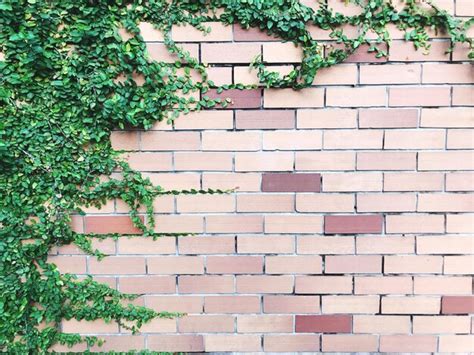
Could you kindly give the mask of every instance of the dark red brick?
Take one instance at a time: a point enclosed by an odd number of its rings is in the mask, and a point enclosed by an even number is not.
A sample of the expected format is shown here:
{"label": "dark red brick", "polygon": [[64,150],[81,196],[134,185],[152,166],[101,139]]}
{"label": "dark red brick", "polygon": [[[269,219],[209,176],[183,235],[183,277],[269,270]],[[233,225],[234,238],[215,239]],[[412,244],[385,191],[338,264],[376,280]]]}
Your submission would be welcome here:
{"label": "dark red brick", "polygon": [[298,333],[307,333],[311,332],[318,333],[350,333],[352,330],[352,316],[346,315],[296,315],[295,322],[295,331]]}
{"label": "dark red brick", "polygon": [[383,215],[346,215],[344,216],[325,216],[324,223],[324,230],[325,234],[343,234],[366,233],[382,233]]}
{"label": "dark red brick", "polygon": [[[227,108],[257,108],[261,107],[262,95],[261,89],[256,89],[244,90],[234,89],[224,90],[222,93],[218,94],[216,89],[211,89],[202,96],[207,96],[212,99],[216,99],[219,98],[224,100],[228,98],[232,101],[228,104]],[[220,108],[220,106],[216,106],[216,108]]]}
{"label": "dark red brick", "polygon": [[321,178],[320,174],[278,173],[268,173],[262,175],[262,191],[265,192],[321,192]]}
{"label": "dark red brick", "polygon": [[293,129],[295,126],[295,110],[246,110],[244,111],[236,111],[236,129]]}
{"label": "dark red brick", "polygon": [[129,216],[87,216],[85,219],[85,233],[93,233],[104,234],[109,233],[132,234],[142,234],[141,230],[134,226]]}
{"label": "dark red brick", "polygon": [[253,28],[245,29],[240,26],[241,25],[235,24],[237,25],[233,25],[234,41],[238,42],[253,41],[278,41],[279,39],[275,37],[270,36],[263,31],[257,28]]}
{"label": "dark red brick", "polygon": [[444,296],[442,299],[442,305],[441,314],[467,314],[474,313],[474,296]]}

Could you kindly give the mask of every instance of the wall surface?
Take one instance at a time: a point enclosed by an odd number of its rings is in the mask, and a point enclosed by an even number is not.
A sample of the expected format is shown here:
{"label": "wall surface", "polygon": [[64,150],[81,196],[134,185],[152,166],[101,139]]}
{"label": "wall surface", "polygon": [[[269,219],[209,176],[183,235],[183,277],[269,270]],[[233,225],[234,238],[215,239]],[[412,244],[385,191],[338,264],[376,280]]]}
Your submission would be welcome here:
{"label": "wall surface", "polygon": [[[155,320],[143,327],[143,332],[133,337],[115,323],[64,321],[62,330],[101,335],[108,340],[102,350],[150,349],[164,351],[249,352],[467,352],[474,351],[473,325],[474,301],[472,294],[474,212],[473,149],[473,68],[466,60],[467,49],[459,48],[451,54],[444,54],[448,44],[441,33],[435,36],[429,56],[414,50],[394,28],[389,59],[377,59],[363,47],[345,64],[321,71],[311,88],[300,91],[258,89],[223,93],[234,101],[227,109],[210,110],[178,118],[172,127],[162,122],[149,131],[114,132],[112,139],[115,148],[129,150],[130,165],[166,189],[238,189],[226,195],[167,196],[156,200],[157,232],[193,232],[196,236],[161,239],[155,242],[142,238],[108,240],[96,245],[110,256],[100,262],[71,247],[60,248],[51,258],[63,271],[92,275],[124,292],[144,294],[136,302],[154,309],[189,313],[178,320]],[[213,24],[213,31],[205,37],[189,28],[175,28],[172,36],[201,61],[210,64],[209,74],[216,83],[257,83],[255,73],[248,70],[248,64],[258,53],[283,74],[301,59],[301,50],[257,32]],[[122,201],[112,201],[100,210],[89,209],[87,217],[75,220],[78,231],[135,233]],[[160,34],[142,25],[152,59],[174,61],[166,51]],[[461,16],[474,16],[471,1],[450,0],[439,3]],[[312,29],[315,39],[327,40],[327,34]]]}

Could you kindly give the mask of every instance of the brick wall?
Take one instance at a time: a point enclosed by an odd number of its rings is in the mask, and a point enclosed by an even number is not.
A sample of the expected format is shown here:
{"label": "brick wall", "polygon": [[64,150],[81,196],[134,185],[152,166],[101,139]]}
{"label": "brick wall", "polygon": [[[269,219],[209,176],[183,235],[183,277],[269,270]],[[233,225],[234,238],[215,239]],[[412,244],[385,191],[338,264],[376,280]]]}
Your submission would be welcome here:
{"label": "brick wall", "polygon": [[[102,350],[148,349],[164,351],[208,351],[465,352],[474,351],[473,325],[474,301],[472,294],[474,210],[473,155],[473,72],[464,47],[445,55],[448,44],[442,33],[435,36],[429,57],[415,51],[396,29],[391,30],[394,39],[389,59],[377,59],[363,49],[352,55],[348,63],[320,71],[313,87],[297,92],[290,89],[274,90],[229,91],[219,96],[231,97],[234,104],[226,109],[204,111],[179,118],[172,127],[161,122],[149,131],[114,132],[112,139],[115,148],[129,150],[130,165],[167,189],[239,189],[234,193],[223,195],[165,196],[156,201],[157,232],[194,232],[197,236],[161,239],[156,242],[142,238],[107,240],[96,245],[110,256],[100,262],[71,247],[61,247],[51,259],[64,271],[90,275],[124,292],[144,294],[135,302],[157,310],[185,312],[189,315],[177,320],[155,320],[143,327],[143,332],[133,337],[115,323],[66,321],[62,330],[103,335],[108,341]],[[208,37],[188,28],[175,28],[172,36],[200,60],[211,64],[210,77],[217,83],[257,83],[255,73],[249,72],[248,63],[259,53],[283,74],[302,58],[300,49],[257,32],[215,24]],[[76,229],[88,232],[136,233],[122,201],[112,201],[99,210],[89,209],[87,217],[74,219]],[[174,61],[164,49],[161,35],[142,23],[151,58]],[[469,0],[445,0],[438,3],[461,16],[474,16]],[[312,29],[313,37],[327,41],[327,33]]]}

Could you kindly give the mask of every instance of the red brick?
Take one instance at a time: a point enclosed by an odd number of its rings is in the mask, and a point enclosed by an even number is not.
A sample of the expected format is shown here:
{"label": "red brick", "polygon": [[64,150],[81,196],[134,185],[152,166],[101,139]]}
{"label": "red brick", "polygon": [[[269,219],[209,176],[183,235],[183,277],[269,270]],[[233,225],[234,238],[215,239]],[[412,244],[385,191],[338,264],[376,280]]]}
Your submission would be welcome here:
{"label": "red brick", "polygon": [[239,110],[235,112],[236,122],[236,129],[291,129],[295,127],[295,110],[249,110],[241,111]]}
{"label": "red brick", "polygon": [[321,176],[320,174],[280,173],[271,174],[262,174],[262,191],[267,192],[321,192]]}
{"label": "red brick", "polygon": [[347,215],[345,216],[325,216],[324,223],[324,230],[325,234],[343,234],[366,233],[382,233],[383,215]]}
{"label": "red brick", "polygon": [[141,230],[134,226],[130,217],[128,216],[85,216],[85,233],[92,233],[105,234],[109,233],[132,234],[142,234]]}
{"label": "red brick", "polygon": [[259,256],[207,256],[206,273],[211,274],[248,274],[263,273],[263,258]]}
{"label": "red brick", "polygon": [[204,351],[204,343],[202,335],[179,335],[171,334],[169,335],[148,335],[147,342],[149,350],[153,350],[163,352],[200,352]]}
{"label": "red brick", "polygon": [[470,314],[474,313],[474,296],[443,296],[442,299],[442,305],[441,314]]}
{"label": "red brick", "polygon": [[297,315],[295,318],[295,331],[298,333],[308,332],[323,333],[350,333],[352,330],[352,316],[346,315]]}
{"label": "red brick", "polygon": [[227,99],[227,98],[231,99],[231,103],[229,103],[228,108],[259,108],[261,105],[262,95],[262,91],[259,89],[246,90],[232,89],[226,90],[219,94],[217,92],[215,89],[211,89],[202,96],[207,96],[212,99],[216,99],[219,98],[223,100]]}

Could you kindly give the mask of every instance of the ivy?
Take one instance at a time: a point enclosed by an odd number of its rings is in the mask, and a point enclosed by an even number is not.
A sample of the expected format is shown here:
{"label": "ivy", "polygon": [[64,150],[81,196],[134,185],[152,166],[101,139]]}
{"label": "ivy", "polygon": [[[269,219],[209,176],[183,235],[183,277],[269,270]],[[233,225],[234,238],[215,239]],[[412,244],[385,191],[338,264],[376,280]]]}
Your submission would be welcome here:
{"label": "ivy", "polygon": [[[93,238],[122,237],[118,235],[101,235],[78,233],[71,229],[71,215],[83,213],[83,207],[102,206],[109,199],[122,199],[130,208],[130,216],[144,236],[155,238],[162,236],[154,231],[153,200],[161,194],[223,193],[223,191],[165,191],[131,169],[119,153],[111,148],[110,137],[112,129],[137,127],[148,130],[155,122],[165,120],[170,123],[181,114],[227,104],[227,100],[193,99],[190,93],[205,93],[216,85],[207,78],[205,65],[200,63],[171,39],[171,26],[189,24],[204,32],[208,32],[204,22],[215,21],[247,27],[257,27],[271,35],[301,46],[304,54],[301,63],[286,76],[268,70],[261,57],[251,65],[256,68],[261,82],[268,87],[290,87],[298,89],[312,85],[318,70],[343,62],[355,50],[365,43],[378,56],[386,55],[382,43],[391,44],[386,24],[395,24],[417,48],[429,50],[427,29],[446,32],[450,38],[452,51],[456,43],[470,46],[472,59],[472,39],[465,34],[472,21],[461,22],[430,3],[407,0],[404,9],[398,12],[388,0],[351,1],[361,6],[361,15],[347,16],[333,12],[324,0],[316,12],[294,0],[147,0],[2,0],[0,7],[0,350],[19,354],[47,352],[54,344],[100,343],[100,339],[61,332],[59,326],[64,319],[113,321],[134,332],[144,323],[156,317],[176,317],[180,314],[158,312],[129,303],[136,296],[123,294],[93,280],[60,273],[54,264],[48,263],[47,258],[52,248],[73,243],[92,255],[103,257],[102,253],[91,246]],[[151,23],[163,33],[166,48],[178,58],[173,64],[150,60],[138,26],[139,22]],[[327,30],[340,47],[329,47],[314,40],[308,30],[311,25]],[[357,26],[360,32],[356,38],[350,38],[343,30],[345,25]],[[231,88],[246,89],[250,86],[238,84],[219,87],[218,92]],[[147,217],[143,223],[138,209],[144,205]],[[191,78],[194,71],[201,77],[197,82]],[[123,31],[127,31],[131,38],[122,38]],[[135,80],[138,75],[143,79],[143,85]],[[376,34],[376,39],[368,39],[371,32]]]}

